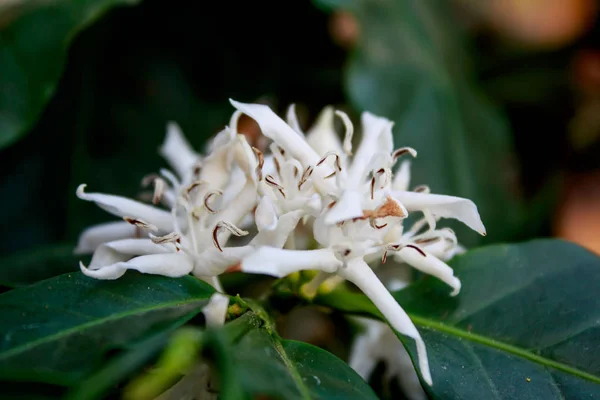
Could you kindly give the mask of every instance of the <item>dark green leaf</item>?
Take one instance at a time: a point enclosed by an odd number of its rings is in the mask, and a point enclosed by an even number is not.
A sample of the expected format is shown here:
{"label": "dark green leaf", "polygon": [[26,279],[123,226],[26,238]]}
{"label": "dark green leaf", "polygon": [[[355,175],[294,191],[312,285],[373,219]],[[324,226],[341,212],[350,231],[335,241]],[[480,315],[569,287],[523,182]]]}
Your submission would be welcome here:
{"label": "dark green leaf", "polygon": [[[483,221],[489,229],[488,241],[496,241],[514,237],[521,215],[513,179],[516,172],[512,157],[512,147],[506,121],[476,88],[463,40],[446,2],[431,0],[385,0],[381,1],[355,0],[347,4],[360,23],[360,35],[357,48],[348,67],[346,85],[351,100],[357,108],[385,116],[395,121],[395,142],[397,146],[412,146],[420,153],[413,163],[411,186],[428,184],[433,192],[470,198],[478,205]],[[480,240],[477,234],[460,235],[462,243],[472,245]]]}
{"label": "dark green leaf", "polygon": [[87,258],[73,254],[74,246],[70,244],[63,245],[54,245],[41,248],[31,251],[24,251],[6,256],[0,258],[0,285],[8,287],[17,287],[27,285],[68,272],[74,272],[78,270],[78,261]]}
{"label": "dark green leaf", "polygon": [[88,278],[78,272],[63,275],[0,295],[0,332],[0,378],[16,380],[45,382],[66,385],[72,385],[101,364],[110,351],[117,350],[133,342],[181,324],[199,312],[213,291],[210,286],[192,277],[173,279],[130,272],[116,281],[101,281]]}
{"label": "dark green leaf", "polygon": [[52,96],[62,71],[69,43],[77,33],[92,23],[114,5],[136,3],[137,0],[64,0],[59,2],[36,1],[33,5],[24,1],[15,3],[11,20],[3,19],[0,23],[9,27],[0,26],[0,105],[0,148],[7,146],[26,133],[38,118],[46,103]]}
{"label": "dark green leaf", "polygon": [[89,400],[102,398],[109,390],[135,373],[164,347],[167,343],[170,332],[161,332],[135,344],[130,349],[124,350],[122,354],[117,355],[107,362],[98,370],[82,381],[78,383],[75,387],[65,398],[65,400]]}
{"label": "dark green leaf", "polygon": [[[555,240],[540,240],[518,245],[500,245],[474,250],[453,260],[451,264],[463,284],[460,294],[453,298],[449,297],[450,290],[440,281],[429,277],[396,294],[397,299],[418,326],[427,345],[434,383],[428,390],[432,397],[444,399],[491,398],[513,399],[518,398],[568,399],[600,398],[600,362],[595,351],[600,345],[600,298],[596,295],[600,282],[600,258],[575,245]],[[379,315],[372,304],[363,295],[339,293],[321,298],[320,302],[351,312]],[[416,356],[411,341],[405,340],[411,355]]]}
{"label": "dark green leaf", "polygon": [[[224,327],[230,342],[226,356],[230,359],[235,372],[230,371],[229,375],[235,377],[235,384],[241,385],[245,393],[253,398],[264,396],[269,398],[288,399],[330,399],[334,398],[353,399],[373,399],[377,398],[370,388],[346,363],[322,349],[305,343],[281,339],[252,312],[248,313]],[[222,387],[227,386],[228,381],[224,380]]]}

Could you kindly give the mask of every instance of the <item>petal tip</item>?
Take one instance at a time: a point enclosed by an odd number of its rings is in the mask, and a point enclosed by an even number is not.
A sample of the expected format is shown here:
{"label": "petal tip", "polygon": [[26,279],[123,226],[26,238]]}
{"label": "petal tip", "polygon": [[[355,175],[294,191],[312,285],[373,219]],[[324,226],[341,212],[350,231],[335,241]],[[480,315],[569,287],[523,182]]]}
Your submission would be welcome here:
{"label": "petal tip", "polygon": [[77,197],[78,197],[81,199],[87,199],[87,194],[85,193],[85,189],[87,186],[87,184],[83,183],[77,187],[76,192]]}

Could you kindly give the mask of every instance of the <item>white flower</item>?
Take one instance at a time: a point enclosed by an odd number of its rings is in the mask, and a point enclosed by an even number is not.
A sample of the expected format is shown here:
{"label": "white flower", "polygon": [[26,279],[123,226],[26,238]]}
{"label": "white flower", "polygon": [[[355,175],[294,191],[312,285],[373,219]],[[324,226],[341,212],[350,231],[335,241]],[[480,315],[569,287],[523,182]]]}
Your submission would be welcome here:
{"label": "white flower", "polygon": [[[377,277],[364,259],[368,255],[381,251],[380,239],[384,234],[381,229],[373,228],[368,221],[358,221],[339,225],[328,226],[323,223],[323,216],[315,222],[314,228],[315,238],[324,248],[316,250],[287,250],[268,247],[262,247],[241,261],[241,270],[245,272],[266,274],[279,277],[283,277],[296,271],[318,269],[327,274],[336,274],[352,282],[362,290],[373,302],[393,328],[402,334],[414,339],[417,345],[420,369],[424,380],[431,385],[431,379],[425,345],[418,331],[408,316]],[[329,275],[321,275],[321,279],[325,278]]]}
{"label": "white flower", "polygon": [[155,191],[154,196],[155,203],[164,202],[170,207],[169,211],[118,196],[85,192],[85,185],[80,185],[76,194],[82,199],[94,202],[102,208],[117,216],[124,218],[126,222],[105,224],[87,229],[82,236],[78,248],[81,252],[95,250],[90,266],[80,265],[84,274],[99,279],[117,279],[130,268],[141,272],[176,277],[191,273],[221,289],[217,276],[249,254],[258,246],[266,245],[281,247],[302,216],[297,210],[284,213],[278,218],[277,228],[258,233],[246,246],[232,247],[225,246],[232,235],[242,236],[248,233],[236,227],[256,206],[258,197],[256,183],[253,176],[257,161],[243,136],[232,134],[227,128],[214,139],[211,153],[204,158],[195,154],[173,124],[169,124],[167,138],[160,151],[180,175],[181,179],[166,170],[161,170],[161,176],[153,176]]}
{"label": "white flower", "polygon": [[[391,131],[393,124],[387,119],[365,112],[362,116],[363,138],[353,158],[351,140],[354,130],[349,119],[345,114],[338,112],[346,128],[346,140],[341,144],[332,126],[332,111],[326,108],[315,127],[306,138],[295,122],[291,128],[266,106],[231,102],[235,107],[256,120],[265,135],[274,141],[273,152],[277,164],[295,166],[296,174],[280,173],[281,181],[270,185],[280,191],[290,188],[302,171],[311,171],[307,179],[301,181],[306,185],[305,202],[312,191],[320,197],[320,210],[313,224],[313,235],[321,248],[314,250],[293,250],[262,247],[243,259],[240,267],[242,271],[282,277],[294,272],[308,269],[321,271],[311,284],[313,288],[334,275],[351,281],[370,298],[393,328],[400,333],[414,339],[416,343],[421,374],[428,384],[432,384],[424,342],[411,320],[374,273],[368,263],[383,258],[384,262],[388,252],[392,250],[397,258],[426,273],[436,276],[452,287],[454,296],[460,289],[460,281],[453,274],[453,270],[435,255],[446,256],[459,248],[454,233],[448,230],[436,230],[436,221],[441,217],[458,219],[481,233],[485,232],[475,205],[469,200],[450,196],[432,195],[421,189],[412,192],[407,190],[410,178],[409,164],[404,163],[394,178],[392,169],[398,158],[405,154],[417,155],[412,148],[401,148],[394,150]],[[265,230],[275,225],[277,206],[269,200],[261,200],[257,224]],[[402,223],[410,211],[421,211],[425,216],[406,234]],[[277,147],[283,150],[276,154]],[[330,157],[332,164],[325,162]],[[427,231],[420,232],[427,225]]]}
{"label": "white flower", "polygon": [[202,309],[204,315],[206,320],[206,325],[209,327],[218,327],[224,325],[227,313],[229,302],[229,297],[220,293],[216,292],[211,297],[208,304]]}

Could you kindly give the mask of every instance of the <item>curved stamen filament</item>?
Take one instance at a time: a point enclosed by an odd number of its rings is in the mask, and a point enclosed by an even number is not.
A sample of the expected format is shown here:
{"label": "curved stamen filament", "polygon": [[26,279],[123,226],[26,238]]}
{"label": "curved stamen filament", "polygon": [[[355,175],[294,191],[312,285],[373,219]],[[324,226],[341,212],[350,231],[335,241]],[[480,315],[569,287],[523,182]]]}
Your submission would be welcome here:
{"label": "curved stamen filament", "polygon": [[143,220],[125,216],[126,217],[123,217],[124,220],[132,225],[136,226],[138,228],[144,229],[155,232],[159,230],[158,229],[155,225],[148,223],[144,221]]}
{"label": "curved stamen filament", "polygon": [[429,194],[431,191],[428,185],[419,185],[414,188],[413,191],[417,193],[422,193]]}
{"label": "curved stamen filament", "polygon": [[209,205],[209,201],[214,195],[218,196],[222,195],[222,191],[220,190],[210,191],[204,198],[203,202],[204,206],[209,213],[213,214],[218,212],[219,211],[214,209]]}
{"label": "curved stamen filament", "polygon": [[[258,165],[256,168],[256,174],[258,178],[259,181],[263,179],[263,175],[262,171],[264,164],[264,156],[262,152],[258,149],[256,147],[252,147],[252,149],[256,155],[258,163]],[[274,160],[277,162],[275,158]]]}
{"label": "curved stamen filament", "polygon": [[410,154],[413,158],[417,158],[417,151],[414,149],[410,147],[403,147],[396,149],[392,154],[392,159],[394,164],[400,157],[401,157],[406,154]]}
{"label": "curved stamen filament", "polygon": [[217,248],[220,252],[224,252],[219,243],[218,236],[220,230],[225,229],[232,233],[234,235],[239,237],[247,235],[248,231],[243,230],[230,223],[223,221],[219,221],[213,230],[212,235],[213,239],[213,243]]}
{"label": "curved stamen filament", "polygon": [[174,232],[172,232],[168,234],[163,236],[156,236],[152,234],[149,235],[151,239],[152,242],[156,244],[164,244],[173,243],[178,252],[181,248],[181,237],[178,233]]}
{"label": "curved stamen filament", "polygon": [[345,154],[349,156],[352,155],[352,139],[354,131],[353,125],[350,119],[346,113],[337,109],[334,114],[340,118],[345,126],[345,134],[343,144],[343,149]]}
{"label": "curved stamen filament", "polygon": [[302,186],[312,174],[314,169],[312,166],[308,166],[304,171],[298,183],[298,190],[300,190]]}
{"label": "curved stamen filament", "polygon": [[274,178],[270,175],[267,175],[265,178],[265,182],[274,187],[279,191],[284,198],[286,198],[285,193],[282,186],[276,182]]}

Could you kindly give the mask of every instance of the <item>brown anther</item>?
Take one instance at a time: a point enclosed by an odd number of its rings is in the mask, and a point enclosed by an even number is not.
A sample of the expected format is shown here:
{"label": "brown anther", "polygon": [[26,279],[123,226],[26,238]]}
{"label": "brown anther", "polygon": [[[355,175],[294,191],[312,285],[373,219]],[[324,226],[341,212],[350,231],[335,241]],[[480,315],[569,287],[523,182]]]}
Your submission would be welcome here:
{"label": "brown anther", "polygon": [[208,182],[202,180],[197,180],[193,182],[186,188],[186,193],[190,195],[192,191],[201,185]]}
{"label": "brown anther", "polygon": [[414,241],[417,244],[430,244],[438,242],[442,239],[438,236],[439,237],[434,237],[418,239]]}
{"label": "brown anther", "polygon": [[214,245],[215,245],[220,252],[223,252],[218,240],[218,235],[220,228],[218,224],[213,230],[212,235]]}
{"label": "brown anther", "polygon": [[337,201],[333,201],[327,205],[327,208],[330,209],[337,203]]}
{"label": "brown anther", "polygon": [[256,168],[256,173],[259,181],[262,180],[262,171],[264,164],[264,156],[262,152],[258,149],[256,147],[252,147],[252,149],[256,155],[257,157],[258,165]]}
{"label": "brown anther", "polygon": [[346,249],[343,253],[343,254],[344,257],[348,256],[351,252],[351,250],[350,249]]}
{"label": "brown anther", "polygon": [[298,168],[296,168],[298,167],[294,165],[293,167],[293,171],[294,177],[297,177],[299,172]]}
{"label": "brown anther", "polygon": [[218,195],[222,195],[222,191],[218,190],[216,190],[208,193],[204,198],[204,199],[203,203],[208,212],[213,214],[217,212],[218,211],[214,209],[209,205],[209,201],[213,196]]}
{"label": "brown anther", "polygon": [[141,220],[125,216],[125,217],[122,218],[127,222],[137,227],[137,228],[146,229],[152,231],[158,231],[157,227],[151,224]]}
{"label": "brown anther", "polygon": [[388,224],[386,223],[382,225],[377,225],[375,221],[373,227],[377,229],[382,229],[386,227]]}
{"label": "brown anther", "polygon": [[218,240],[218,234],[221,229],[226,229],[234,235],[239,237],[240,236],[244,236],[248,234],[248,232],[241,229],[230,223],[223,221],[219,221],[213,230],[212,235],[213,239],[213,243],[221,253],[223,251]]}
{"label": "brown anther", "polygon": [[149,186],[152,182],[154,185],[154,190],[152,198],[152,203],[156,205],[159,203],[166,189],[167,185],[163,178],[156,174],[149,174],[142,179],[142,186],[145,187]]}
{"label": "brown anther", "polygon": [[279,162],[276,157],[273,157],[274,164],[278,175],[280,176],[281,174],[281,170]]}
{"label": "brown anther", "polygon": [[408,153],[412,155],[414,157],[416,157],[417,153],[416,152],[413,148],[408,147],[405,147],[397,149],[392,153],[392,158],[394,162],[400,157]]}
{"label": "brown anther", "polygon": [[281,147],[279,147],[279,150],[282,156],[285,156],[285,150]]}
{"label": "brown anther", "polygon": [[430,193],[430,188],[426,185],[419,185],[413,189],[414,192],[421,193]]}
{"label": "brown anther", "polygon": [[327,179],[332,177],[336,175],[337,171],[334,171],[334,172],[324,177],[324,179]]}
{"label": "brown anther", "polygon": [[334,162],[335,168],[336,166],[337,171],[341,171],[342,170],[341,163],[339,155],[333,152],[327,152],[323,157],[316,165],[319,166],[325,161],[328,157],[333,155],[335,157]]}
{"label": "brown anther", "polygon": [[156,244],[163,244],[172,243],[174,244],[177,251],[180,251],[181,236],[177,233],[176,232],[172,232],[164,236],[155,236],[151,234],[150,235],[151,241]]}
{"label": "brown anther", "polygon": [[385,173],[385,169],[384,168],[380,168],[377,172],[380,176],[381,175]]}
{"label": "brown anther", "polygon": [[193,166],[193,176],[196,178],[194,179],[199,179],[202,166],[201,166],[200,162],[196,162]]}
{"label": "brown anther", "polygon": [[387,251],[388,250],[384,251],[381,262],[383,263],[381,264],[385,264],[387,260]]}
{"label": "brown anther", "polygon": [[313,172],[313,168],[312,166],[308,166],[304,171],[298,183],[298,190],[300,190],[302,185],[303,185],[312,174]]}
{"label": "brown anther", "polygon": [[426,255],[423,250],[422,250],[418,247],[414,245],[409,244],[404,247],[409,247],[414,249],[420,253],[423,257],[426,257]]}
{"label": "brown anther", "polygon": [[266,183],[276,188],[285,199],[286,197],[286,196],[282,186],[277,183],[271,175],[267,175],[265,178]]}
{"label": "brown anther", "polygon": [[374,199],[375,183],[375,177],[372,177],[370,187],[371,185],[371,197],[372,201]]}

